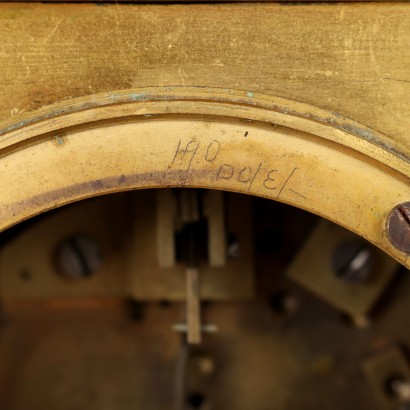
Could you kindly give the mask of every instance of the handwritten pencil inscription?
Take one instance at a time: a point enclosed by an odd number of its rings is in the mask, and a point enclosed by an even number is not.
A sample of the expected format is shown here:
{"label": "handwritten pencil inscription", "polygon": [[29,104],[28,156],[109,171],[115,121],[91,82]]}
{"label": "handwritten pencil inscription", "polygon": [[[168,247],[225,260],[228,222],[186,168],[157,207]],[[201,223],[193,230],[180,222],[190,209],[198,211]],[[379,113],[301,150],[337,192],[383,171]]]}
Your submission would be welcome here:
{"label": "handwritten pencil inscription", "polygon": [[297,177],[298,167],[293,167],[284,174],[283,171],[263,162],[259,162],[256,166],[245,166],[224,162],[223,153],[221,153],[222,143],[217,140],[213,140],[209,143],[205,144],[193,139],[184,140],[180,139],[168,168],[176,168],[181,169],[187,172],[191,170],[195,160],[197,162],[214,163],[218,164],[214,177],[216,181],[235,181],[244,185],[244,188],[249,192],[253,187],[257,188],[257,184],[261,188],[275,193],[278,200],[284,192],[289,192],[301,198],[306,199],[306,196],[297,191],[292,188],[292,181]]}

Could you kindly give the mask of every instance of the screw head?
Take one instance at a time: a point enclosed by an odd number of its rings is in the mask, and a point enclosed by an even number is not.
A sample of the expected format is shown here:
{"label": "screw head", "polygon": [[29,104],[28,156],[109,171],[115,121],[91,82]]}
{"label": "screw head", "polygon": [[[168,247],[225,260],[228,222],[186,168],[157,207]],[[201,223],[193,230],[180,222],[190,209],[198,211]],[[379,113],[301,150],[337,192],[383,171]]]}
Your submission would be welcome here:
{"label": "screw head", "polygon": [[369,280],[372,275],[375,262],[375,257],[374,250],[369,243],[358,239],[340,243],[335,249],[332,256],[332,265],[335,275],[339,278],[350,283],[364,283]]}
{"label": "screw head", "polygon": [[56,249],[55,260],[58,271],[65,277],[69,279],[78,279],[90,277],[100,268],[103,263],[103,257],[100,243],[94,238],[82,235],[74,235],[64,239],[63,241],[59,243]]}
{"label": "screw head", "polygon": [[396,206],[390,213],[387,220],[386,229],[388,237],[391,243],[398,249],[406,254],[410,255],[410,202],[406,202]]}

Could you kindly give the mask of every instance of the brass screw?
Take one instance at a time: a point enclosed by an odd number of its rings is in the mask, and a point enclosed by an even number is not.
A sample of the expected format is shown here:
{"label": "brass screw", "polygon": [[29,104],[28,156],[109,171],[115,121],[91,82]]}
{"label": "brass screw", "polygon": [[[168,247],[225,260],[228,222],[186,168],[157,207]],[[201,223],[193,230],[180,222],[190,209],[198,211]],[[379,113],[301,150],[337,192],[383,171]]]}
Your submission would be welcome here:
{"label": "brass screw", "polygon": [[386,229],[388,237],[391,243],[398,249],[406,254],[410,255],[410,202],[406,202],[396,206],[390,213],[387,220]]}

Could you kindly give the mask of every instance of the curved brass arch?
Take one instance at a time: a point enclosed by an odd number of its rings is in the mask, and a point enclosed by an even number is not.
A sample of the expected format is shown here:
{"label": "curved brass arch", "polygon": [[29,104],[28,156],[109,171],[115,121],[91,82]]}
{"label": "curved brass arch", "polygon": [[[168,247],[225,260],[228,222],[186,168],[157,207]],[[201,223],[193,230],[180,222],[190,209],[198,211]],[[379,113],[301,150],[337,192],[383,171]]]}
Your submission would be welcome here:
{"label": "curved brass arch", "polygon": [[374,243],[409,268],[410,257],[391,246],[385,233],[386,218],[391,209],[399,203],[410,200],[410,158],[404,147],[397,146],[386,136],[331,113],[297,102],[251,92],[192,87],[167,87],[142,89],[108,93],[57,104],[0,124],[0,231],[34,215],[70,202],[101,194],[133,189],[171,186],[182,187],[201,187],[234,191],[279,200],[320,215],[350,229]]}

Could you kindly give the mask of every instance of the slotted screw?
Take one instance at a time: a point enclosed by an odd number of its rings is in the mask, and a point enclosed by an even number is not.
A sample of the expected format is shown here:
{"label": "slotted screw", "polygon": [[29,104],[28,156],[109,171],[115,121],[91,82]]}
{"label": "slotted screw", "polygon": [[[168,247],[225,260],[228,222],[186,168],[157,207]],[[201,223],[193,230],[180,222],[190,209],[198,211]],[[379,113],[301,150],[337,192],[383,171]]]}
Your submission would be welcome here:
{"label": "slotted screw", "polygon": [[55,261],[59,272],[68,279],[75,279],[86,278],[91,276],[100,268],[103,263],[103,258],[100,243],[94,238],[82,235],[74,235],[64,239],[64,240],[57,245],[55,256]]}
{"label": "slotted screw", "polygon": [[388,217],[387,222],[386,229],[388,237],[391,243],[398,249],[406,254],[410,255],[410,202],[406,202],[396,206],[390,213]]}
{"label": "slotted screw", "polygon": [[335,275],[339,278],[351,283],[363,283],[367,281],[371,275],[373,269],[375,256],[373,248],[367,242],[359,240],[355,240],[347,242],[341,243],[335,250],[332,256],[332,262]]}

